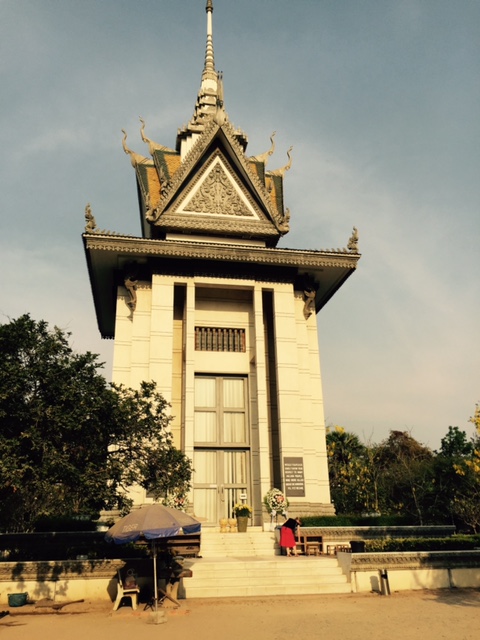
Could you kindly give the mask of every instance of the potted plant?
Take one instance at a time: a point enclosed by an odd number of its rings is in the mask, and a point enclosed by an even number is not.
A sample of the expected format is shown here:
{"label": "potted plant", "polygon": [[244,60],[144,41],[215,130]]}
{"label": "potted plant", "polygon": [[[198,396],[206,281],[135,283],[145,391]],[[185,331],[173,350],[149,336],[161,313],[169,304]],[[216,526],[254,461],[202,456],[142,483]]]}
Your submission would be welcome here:
{"label": "potted plant", "polygon": [[234,505],[232,511],[233,515],[237,518],[237,526],[238,532],[247,532],[248,518],[250,518],[252,514],[252,509],[249,505],[242,503],[242,504],[238,503]]}

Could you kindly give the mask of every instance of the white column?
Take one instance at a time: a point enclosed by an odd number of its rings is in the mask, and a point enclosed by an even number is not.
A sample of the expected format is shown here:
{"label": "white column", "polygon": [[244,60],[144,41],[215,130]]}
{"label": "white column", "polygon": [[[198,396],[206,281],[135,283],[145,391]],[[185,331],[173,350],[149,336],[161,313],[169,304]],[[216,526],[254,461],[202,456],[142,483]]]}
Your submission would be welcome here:
{"label": "white column", "polygon": [[156,382],[158,390],[169,403],[172,399],[172,386],[173,370],[172,366],[173,354],[173,306],[174,284],[173,278],[166,276],[152,275],[152,284],[151,312],[150,321],[150,349],[149,353],[150,369],[150,378]]}
{"label": "white column", "polygon": [[280,450],[282,461],[282,477],[283,475],[283,457],[288,456],[303,456],[303,448],[299,432],[301,423],[302,409],[300,400],[299,377],[299,366],[294,294],[292,285],[276,284],[274,294],[274,318],[276,353],[278,410],[280,437]]}
{"label": "white column", "polygon": [[255,417],[257,425],[257,442],[252,443],[252,461],[259,470],[259,477],[253,480],[258,485],[253,487],[254,493],[261,508],[264,495],[273,487],[271,473],[271,453],[270,449],[269,428],[268,394],[267,389],[267,364],[265,358],[266,351],[265,346],[262,285],[256,284],[253,292],[254,336],[254,362],[255,394]]}
{"label": "white column", "polygon": [[131,376],[131,352],[132,330],[132,320],[131,311],[126,303],[127,293],[125,287],[118,287],[117,293],[114,348],[112,374],[112,381],[118,384],[123,384],[127,386],[131,386],[130,382]]}
{"label": "white column", "polygon": [[184,413],[185,417],[184,432],[184,443],[186,455],[193,460],[194,442],[194,396],[195,374],[195,354],[194,350],[195,338],[194,334],[195,328],[195,288],[193,280],[189,280],[187,284],[186,301],[185,333],[186,337],[185,352],[185,404]]}

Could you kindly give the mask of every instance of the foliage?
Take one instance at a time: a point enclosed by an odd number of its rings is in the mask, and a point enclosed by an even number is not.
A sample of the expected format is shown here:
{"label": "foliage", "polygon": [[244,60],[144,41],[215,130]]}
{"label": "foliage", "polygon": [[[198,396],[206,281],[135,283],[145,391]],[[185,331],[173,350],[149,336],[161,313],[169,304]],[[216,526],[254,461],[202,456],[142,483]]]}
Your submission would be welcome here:
{"label": "foliage", "polygon": [[375,540],[365,540],[365,552],[398,552],[421,551],[449,551],[472,550],[480,545],[480,536],[464,536],[457,535],[444,538],[386,538]]}
{"label": "foliage", "polygon": [[235,517],[251,517],[252,513],[252,507],[247,504],[244,504],[236,503],[232,509],[232,512]]}
{"label": "foliage", "polygon": [[288,500],[283,493],[278,489],[274,488],[267,492],[264,498],[264,503],[266,507],[269,514],[285,514],[288,508],[289,504]]}
{"label": "foliage", "polygon": [[473,440],[473,445],[471,453],[455,461],[454,468],[457,475],[461,480],[461,491],[457,491],[453,496],[452,503],[452,507],[453,513],[472,529],[477,534],[480,530],[480,408],[477,404],[474,416],[469,420],[476,426],[476,434]]}
{"label": "foliage", "polygon": [[475,427],[476,432],[471,441],[467,440],[466,433],[455,427],[449,427],[449,431],[441,443],[441,448],[437,462],[437,467],[441,467],[437,474],[439,488],[443,490],[445,504],[453,520],[458,522],[460,526],[476,532],[480,532],[480,408],[477,404],[474,414],[469,420]]}
{"label": "foliage", "polygon": [[352,513],[364,511],[366,507],[364,498],[365,488],[367,483],[366,474],[368,470],[364,458],[365,447],[360,442],[358,436],[347,432],[343,427],[337,426],[327,429],[326,441],[329,464],[330,487],[333,501],[339,513]]}
{"label": "foliage", "polygon": [[334,516],[300,516],[304,527],[349,527],[372,526],[381,526],[385,527],[392,526],[406,526],[415,524],[414,518],[398,515],[382,515],[370,516],[348,515],[341,514]]}
{"label": "foliage", "polygon": [[138,483],[150,493],[152,494],[155,500],[159,500],[167,506],[173,506],[177,508],[187,508],[187,494],[190,488],[190,482],[193,470],[191,460],[180,451],[172,446],[157,448],[141,460],[138,466],[139,479]]}
{"label": "foliage", "polygon": [[154,382],[143,382],[137,391],[118,385],[109,385],[99,371],[101,367],[97,356],[89,352],[82,354],[74,353],[69,344],[69,334],[56,327],[51,331],[45,321],[36,322],[26,315],[0,326],[0,351],[3,355],[0,375],[0,521],[5,531],[32,531],[42,520],[69,516],[78,521],[98,517],[99,510],[126,507],[129,503],[126,490],[135,482],[156,494],[165,493],[177,483],[184,489],[189,486],[189,465],[182,460],[183,455],[173,447],[166,401],[157,391]]}
{"label": "foliage", "polygon": [[[435,452],[415,440],[408,432],[391,431],[389,437],[379,444],[362,445],[357,436],[338,426],[327,429],[327,449],[332,500],[335,506],[337,517],[354,516],[356,525],[365,514],[380,514],[384,516],[402,516],[410,524],[455,524],[459,531],[480,531],[480,409],[478,404],[470,421],[475,425],[476,434],[470,441],[465,432],[456,427],[450,426],[446,435],[442,438],[440,450]],[[303,518],[311,527],[310,518]]]}
{"label": "foliage", "polygon": [[428,494],[433,491],[432,476],[432,466],[433,454],[430,449],[419,443],[407,432],[391,431],[389,437],[380,446],[379,462],[382,469],[382,478],[385,494],[385,501],[388,502],[392,511],[404,513],[414,516],[420,525],[425,524],[427,520],[424,507]]}
{"label": "foliage", "polygon": [[173,492],[175,493],[170,493],[165,496],[161,499],[161,503],[166,506],[172,508],[178,509],[185,512],[189,504],[187,496],[180,493]]}
{"label": "foliage", "polygon": [[473,453],[473,443],[467,439],[467,435],[456,426],[455,427],[449,426],[447,433],[441,441],[441,448],[439,454],[446,458],[455,458],[468,456]]}
{"label": "foliage", "polygon": [[[89,531],[63,532],[57,531],[53,532],[47,532],[0,534],[0,555],[3,561],[13,562],[18,561],[15,571],[17,575],[21,575],[22,563],[28,561],[50,561],[69,560],[73,562],[65,570],[77,573],[82,573],[82,561],[78,560],[78,556],[83,556],[89,560],[100,559],[139,558],[146,557],[149,551],[149,546],[144,544],[111,545],[106,542],[104,532]],[[52,571],[52,578],[57,580],[60,567],[56,566]]]}
{"label": "foliage", "polygon": [[468,463],[474,453],[474,441],[467,440],[467,434],[456,427],[450,426],[446,435],[441,441],[441,447],[434,460],[435,499],[429,507],[434,518],[436,513],[438,520],[442,514],[447,514],[451,522],[455,523],[461,529],[476,530],[470,523],[473,519],[468,516],[467,511],[471,509],[475,512],[478,502],[475,498],[475,478]]}

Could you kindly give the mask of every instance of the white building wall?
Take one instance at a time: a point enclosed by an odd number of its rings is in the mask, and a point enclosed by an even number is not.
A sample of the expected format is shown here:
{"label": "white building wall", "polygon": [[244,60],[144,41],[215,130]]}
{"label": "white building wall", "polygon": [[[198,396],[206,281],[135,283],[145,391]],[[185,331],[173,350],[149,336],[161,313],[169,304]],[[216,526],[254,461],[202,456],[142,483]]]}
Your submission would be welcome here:
{"label": "white building wall", "polygon": [[306,319],[304,315],[304,300],[301,292],[296,292],[295,300],[296,304],[296,318],[299,362],[300,392],[302,411],[302,423],[299,429],[303,450],[306,490],[306,501],[316,504],[320,503],[329,505],[331,501],[330,496],[325,434],[325,424],[323,408],[323,395],[320,370],[320,357],[318,344],[317,321],[314,312]]}
{"label": "white building wall", "polygon": [[330,505],[330,498],[325,441],[325,431],[316,320],[314,313],[306,320],[304,316],[304,301],[301,292],[295,293],[291,285],[276,285],[274,298],[275,312],[275,331],[277,354],[278,409],[280,432],[280,452],[283,472],[283,462],[285,457],[302,458],[305,484],[305,497],[289,497],[291,504],[295,505],[296,511],[300,511],[303,503],[308,512],[311,505]]}
{"label": "white building wall", "polygon": [[[307,321],[303,315],[304,302],[301,293],[295,293],[292,284],[266,284],[222,278],[178,278],[153,274],[151,283],[140,282],[137,289],[137,304],[133,315],[126,302],[126,290],[120,287],[118,292],[113,380],[135,388],[144,380],[156,380],[159,390],[170,403],[174,396],[182,398],[182,391],[172,386],[181,384],[183,388],[181,421],[177,418],[176,442],[192,460],[194,451],[194,382],[196,373],[248,375],[249,385],[251,440],[252,500],[255,504],[257,518],[261,512],[263,495],[273,487],[272,472],[271,429],[267,387],[268,379],[264,326],[263,289],[273,290],[276,376],[281,462],[286,457],[298,457],[303,459],[305,480],[305,497],[290,499],[296,505],[330,504],[324,421],[316,320],[314,313]],[[195,351],[195,325],[221,327],[244,328],[246,332],[246,352],[240,353]],[[183,372],[174,371],[174,285],[186,286],[183,358]],[[195,297],[196,288],[217,287],[214,297]],[[135,502],[146,502],[145,491],[135,490]],[[237,302],[232,295],[236,290],[248,291],[250,295],[240,294]],[[180,337],[177,326],[176,341]]]}
{"label": "white building wall", "polygon": [[313,313],[307,322],[310,368],[310,388],[312,423],[311,441],[315,443],[312,460],[313,464],[312,472],[317,484],[318,501],[326,505],[331,505],[331,499],[326,441],[326,428],[324,410],[323,392],[317,318]]}

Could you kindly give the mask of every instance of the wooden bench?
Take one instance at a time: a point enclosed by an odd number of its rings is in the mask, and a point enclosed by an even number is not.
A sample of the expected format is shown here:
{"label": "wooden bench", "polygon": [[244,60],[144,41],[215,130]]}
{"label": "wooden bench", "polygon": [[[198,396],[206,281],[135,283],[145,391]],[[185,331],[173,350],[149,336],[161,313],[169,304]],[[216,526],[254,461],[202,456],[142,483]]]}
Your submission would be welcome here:
{"label": "wooden bench", "polygon": [[313,555],[321,554],[322,544],[322,536],[315,527],[298,527],[297,532],[297,548],[299,547],[301,553],[308,555],[312,555],[311,549],[319,551]]}
{"label": "wooden bench", "polygon": [[329,555],[337,555],[338,552],[351,552],[351,548],[350,545],[334,544],[327,544],[326,547],[326,554]]}
{"label": "wooden bench", "polygon": [[451,525],[427,525],[425,526],[360,526],[338,527],[334,526],[328,527],[299,527],[297,531],[297,545],[302,553],[308,555],[308,545],[318,543],[322,553],[335,554],[339,551],[350,550],[351,543],[386,538],[433,537],[449,537],[455,533],[455,527]]}
{"label": "wooden bench", "polygon": [[178,555],[186,557],[199,557],[201,545],[201,534],[185,534],[172,537],[156,539],[157,548],[159,552],[163,551],[171,554],[174,556]]}

